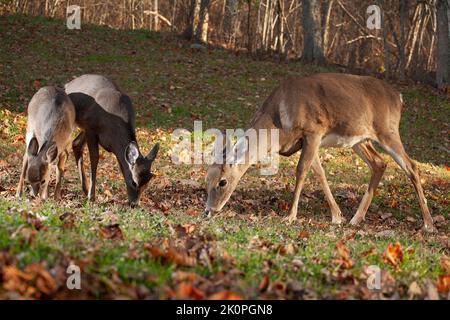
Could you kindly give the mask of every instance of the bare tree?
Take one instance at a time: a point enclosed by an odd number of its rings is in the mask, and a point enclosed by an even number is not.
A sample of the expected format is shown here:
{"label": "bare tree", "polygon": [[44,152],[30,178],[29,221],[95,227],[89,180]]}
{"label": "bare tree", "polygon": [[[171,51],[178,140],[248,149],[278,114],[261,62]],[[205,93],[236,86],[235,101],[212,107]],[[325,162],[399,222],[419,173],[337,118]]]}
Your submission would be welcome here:
{"label": "bare tree", "polygon": [[209,13],[209,9],[211,1],[212,0],[201,0],[200,2],[200,6],[197,25],[195,29],[194,37],[196,41],[206,43],[208,39],[207,37],[208,35]]}
{"label": "bare tree", "polygon": [[448,0],[437,0],[437,30],[438,34],[437,47],[437,70],[436,68],[437,84],[440,89],[441,88],[450,85],[450,20],[450,5]]}
{"label": "bare tree", "polygon": [[230,43],[232,40],[236,31],[236,25],[238,5],[238,0],[225,0],[225,4],[224,21],[223,25],[224,31],[224,39],[226,43]]}
{"label": "bare tree", "polygon": [[[281,59],[287,60],[301,56],[306,62],[320,63],[326,60],[340,65],[355,72],[366,73],[381,72],[388,77],[407,76],[433,83],[436,79],[429,75],[436,70],[440,86],[449,82],[448,33],[448,0],[262,0],[82,0],[14,0],[0,1],[0,14],[19,13],[57,17],[65,17],[67,6],[73,3],[83,3],[83,21],[115,28],[140,28],[158,31],[170,30],[177,32],[181,29],[186,39],[202,42],[212,42],[238,50],[245,49],[254,56],[277,56]],[[382,7],[383,31],[366,28],[367,8],[375,3]]]}
{"label": "bare tree", "polygon": [[321,29],[321,0],[303,0],[303,32],[304,36],[303,51],[303,55],[302,57],[305,62],[315,62],[322,63],[325,59],[323,49],[323,39]]}
{"label": "bare tree", "polygon": [[406,63],[405,54],[405,45],[406,47],[405,38],[405,33],[407,14],[407,9],[408,1],[406,0],[401,0],[399,1],[400,23],[400,38],[398,48],[399,46],[399,58],[400,78],[403,80],[405,76],[405,67]]}
{"label": "bare tree", "polygon": [[200,5],[201,0],[191,0],[190,3],[187,15],[187,23],[186,27],[183,32],[183,37],[190,40],[194,38],[196,29],[199,21]]}

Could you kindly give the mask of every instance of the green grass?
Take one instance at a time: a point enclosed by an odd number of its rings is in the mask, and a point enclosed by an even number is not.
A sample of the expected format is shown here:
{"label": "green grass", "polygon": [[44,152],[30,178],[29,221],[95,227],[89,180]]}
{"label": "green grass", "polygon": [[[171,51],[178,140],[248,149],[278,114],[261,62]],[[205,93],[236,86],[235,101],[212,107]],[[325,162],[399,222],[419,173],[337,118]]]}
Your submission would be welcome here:
{"label": "green grass", "polygon": [[[56,298],[71,296],[64,288],[65,274],[58,276],[58,271],[72,262],[82,266],[82,290],[76,294],[82,298],[146,297],[155,298],[189,297],[179,292],[180,271],[197,273],[201,278],[189,282],[206,296],[228,290],[247,298],[378,298],[382,297],[409,298],[408,286],[416,281],[424,293],[413,298],[425,298],[429,284],[448,272],[440,263],[441,258],[449,255],[449,176],[448,166],[450,102],[431,88],[414,85],[398,85],[406,101],[400,131],[408,153],[419,162],[429,206],[434,216],[442,216],[438,234],[423,234],[421,212],[411,184],[402,171],[386,156],[389,166],[363,224],[358,228],[331,225],[331,216],[318,182],[310,174],[300,203],[298,223],[288,226],[281,219],[286,214],[285,205],[291,201],[297,155],[283,160],[277,176],[261,178],[256,167],[251,169],[244,177],[223,213],[205,221],[201,215],[206,196],[203,188],[206,166],[172,165],[170,158],[170,133],[177,128],[193,129],[194,120],[203,120],[203,129],[245,127],[254,112],[280,80],[290,75],[304,75],[333,70],[299,63],[279,64],[269,61],[256,61],[221,50],[194,50],[174,35],[141,30],[123,31],[84,24],[82,31],[66,30],[61,20],[13,15],[0,17],[0,180],[0,281],[3,267],[11,264],[22,270],[34,263],[39,263],[53,275],[59,287],[47,297]],[[14,198],[24,144],[22,140],[26,124],[24,111],[29,100],[39,86],[54,84],[60,85],[83,73],[100,73],[114,78],[132,98],[137,114],[139,144],[144,154],[157,140],[162,144],[161,152],[154,166],[157,177],[145,193],[141,209],[130,209],[124,205],[126,201],[125,187],[113,155],[103,152],[98,175],[97,204],[87,203],[81,192],[73,159],[68,162],[62,202],[56,203],[52,200],[42,203]],[[320,151],[331,188],[347,220],[355,213],[370,176],[369,168],[350,150],[329,149]],[[368,265],[377,265],[394,279],[393,287],[386,286],[381,292],[367,292],[364,270]],[[149,245],[177,250],[197,259],[194,266],[175,265],[163,257],[153,257],[148,250]],[[398,241],[404,252],[403,262],[396,269],[382,258],[388,245]],[[336,244],[344,240],[354,265],[346,271],[338,268]],[[100,230],[112,220],[120,225],[124,239],[106,239]],[[69,228],[60,218],[64,214],[72,215],[74,222]],[[189,234],[179,233],[188,223],[195,229]],[[270,279],[268,288],[260,291],[260,285],[266,276]],[[10,293],[0,283],[0,297],[10,297]],[[29,218],[35,215],[42,221],[43,227]],[[392,217],[381,218],[388,212]]]}

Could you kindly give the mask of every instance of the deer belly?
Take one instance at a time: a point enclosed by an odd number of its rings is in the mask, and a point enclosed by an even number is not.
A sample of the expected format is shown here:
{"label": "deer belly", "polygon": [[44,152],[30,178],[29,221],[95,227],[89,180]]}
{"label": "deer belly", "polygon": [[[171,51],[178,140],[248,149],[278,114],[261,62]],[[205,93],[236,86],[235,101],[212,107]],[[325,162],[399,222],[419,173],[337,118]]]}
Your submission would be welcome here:
{"label": "deer belly", "polygon": [[321,142],[320,147],[352,147],[357,144],[364,140],[368,139],[368,137],[364,135],[362,136],[343,136],[332,133],[327,135],[323,137]]}

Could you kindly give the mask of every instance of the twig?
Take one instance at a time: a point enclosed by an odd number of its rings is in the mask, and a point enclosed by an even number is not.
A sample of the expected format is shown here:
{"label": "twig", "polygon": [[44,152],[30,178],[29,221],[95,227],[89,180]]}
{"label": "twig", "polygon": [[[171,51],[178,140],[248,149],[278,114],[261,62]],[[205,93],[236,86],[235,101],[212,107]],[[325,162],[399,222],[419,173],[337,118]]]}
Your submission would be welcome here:
{"label": "twig", "polygon": [[144,10],[143,13],[147,15],[154,15],[161,19],[163,21],[168,24],[168,26],[172,27],[172,25],[170,21],[165,17],[158,13],[159,12],[148,10]]}

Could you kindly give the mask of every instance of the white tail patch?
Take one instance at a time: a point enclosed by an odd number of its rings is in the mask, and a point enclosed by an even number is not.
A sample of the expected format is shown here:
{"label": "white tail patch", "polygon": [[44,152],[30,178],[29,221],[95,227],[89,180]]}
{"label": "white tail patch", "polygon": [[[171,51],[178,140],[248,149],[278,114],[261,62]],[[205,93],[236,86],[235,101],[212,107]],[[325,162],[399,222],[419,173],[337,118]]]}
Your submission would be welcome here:
{"label": "white tail patch", "polygon": [[400,101],[403,105],[404,103],[404,102],[402,94],[398,95],[400,96]]}
{"label": "white tail patch", "polygon": [[333,133],[325,136],[323,138],[321,142],[320,147],[352,147],[362,141],[368,139],[368,137],[364,135],[360,136],[341,136]]}
{"label": "white tail patch", "polygon": [[284,100],[283,99],[280,103],[279,107],[280,121],[281,119],[282,128],[285,129],[291,129],[293,126],[293,122],[291,116],[289,115],[287,106]]}

